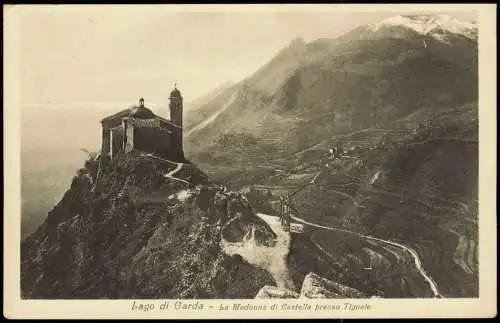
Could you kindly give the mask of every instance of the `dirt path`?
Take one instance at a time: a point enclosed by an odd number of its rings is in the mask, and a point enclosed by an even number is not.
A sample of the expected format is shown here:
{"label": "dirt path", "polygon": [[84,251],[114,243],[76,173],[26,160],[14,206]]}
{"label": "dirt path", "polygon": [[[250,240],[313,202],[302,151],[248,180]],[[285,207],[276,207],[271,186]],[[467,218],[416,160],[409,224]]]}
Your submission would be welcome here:
{"label": "dirt path", "polygon": [[313,184],[320,187],[326,190],[343,196],[350,199],[353,203],[353,205],[359,208],[363,207],[353,196],[343,192],[336,190],[333,189],[327,186],[318,184]]}
{"label": "dirt path", "polygon": [[187,181],[173,176],[181,170],[184,165],[183,163],[174,162],[166,159],[155,156],[151,154],[145,154],[145,156],[161,160],[176,165],[176,168],[166,174],[163,175],[164,177],[169,178],[173,180],[179,181],[189,185],[190,183]]}
{"label": "dirt path", "polygon": [[188,184],[190,184],[190,183],[182,179],[173,176],[182,169],[183,165],[182,163],[177,163],[177,165],[175,169],[164,175],[164,177],[172,179],[178,181]]}

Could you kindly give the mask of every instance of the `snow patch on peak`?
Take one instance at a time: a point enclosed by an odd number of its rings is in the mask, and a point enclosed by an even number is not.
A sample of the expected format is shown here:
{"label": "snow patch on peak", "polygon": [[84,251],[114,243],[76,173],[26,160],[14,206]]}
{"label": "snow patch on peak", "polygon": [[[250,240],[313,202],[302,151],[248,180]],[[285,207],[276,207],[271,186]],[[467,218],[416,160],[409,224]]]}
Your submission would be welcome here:
{"label": "snow patch on peak", "polygon": [[461,35],[470,38],[474,38],[474,36],[477,31],[477,24],[473,22],[457,20],[459,19],[448,15],[400,15],[396,16],[390,17],[378,23],[369,25],[368,28],[372,31],[378,31],[380,28],[385,27],[398,26],[407,28],[423,35],[430,35],[442,41],[442,36],[440,32],[444,31],[455,34]]}

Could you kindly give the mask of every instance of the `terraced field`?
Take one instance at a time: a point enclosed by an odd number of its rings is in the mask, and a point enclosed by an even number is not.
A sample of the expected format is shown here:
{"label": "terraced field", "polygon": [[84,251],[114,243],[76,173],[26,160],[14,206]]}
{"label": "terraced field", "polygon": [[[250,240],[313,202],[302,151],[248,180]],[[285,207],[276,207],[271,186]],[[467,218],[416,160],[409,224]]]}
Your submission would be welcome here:
{"label": "terraced field", "polygon": [[[320,227],[309,227],[308,231],[313,242],[324,254],[347,267],[358,276],[366,278],[375,289],[384,291],[385,297],[478,297],[477,220],[477,141],[471,119],[464,118],[462,114],[471,112],[471,106],[466,106],[454,111],[441,112],[441,126],[436,128],[411,129],[412,120],[402,120],[396,129],[365,129],[342,137],[345,150],[343,156],[335,156],[327,151],[340,138],[334,138],[329,142],[323,142],[297,154],[300,165],[291,170],[278,172],[265,180],[273,185],[261,185],[255,187],[274,195],[290,195],[300,217],[305,221],[322,226],[340,229],[334,231]],[[425,276],[415,267],[415,257],[400,247],[379,241],[363,238],[362,235],[375,237],[406,246],[420,260]],[[438,293],[430,287],[431,283],[438,287]],[[354,234],[342,232],[341,229],[351,230]]]}

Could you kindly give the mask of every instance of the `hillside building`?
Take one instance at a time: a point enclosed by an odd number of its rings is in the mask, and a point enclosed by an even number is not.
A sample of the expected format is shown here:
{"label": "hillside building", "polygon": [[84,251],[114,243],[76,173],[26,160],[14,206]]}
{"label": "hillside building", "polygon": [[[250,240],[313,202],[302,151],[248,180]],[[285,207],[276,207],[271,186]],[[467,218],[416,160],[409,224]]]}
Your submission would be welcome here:
{"label": "hillside building", "polygon": [[169,98],[170,120],[164,118],[156,115],[144,105],[144,99],[141,98],[138,105],[109,116],[101,120],[102,132],[101,157],[106,156],[111,159],[120,154],[124,153],[128,153],[135,150],[153,154],[157,156],[179,161],[184,159],[182,123],[183,115],[183,98],[179,90],[175,87],[171,92]]}

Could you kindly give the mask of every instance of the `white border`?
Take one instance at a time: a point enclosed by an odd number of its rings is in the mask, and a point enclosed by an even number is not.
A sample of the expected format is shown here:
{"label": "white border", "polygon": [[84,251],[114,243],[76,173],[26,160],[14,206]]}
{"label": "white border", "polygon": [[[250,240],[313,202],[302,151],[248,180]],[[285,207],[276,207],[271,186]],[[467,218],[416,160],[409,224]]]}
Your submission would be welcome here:
{"label": "white border", "polygon": [[[4,7],[4,189],[4,315],[8,318],[170,318],[311,318],[415,318],[492,317],[496,316],[496,127],[496,6],[492,4],[455,4],[451,5],[431,4],[370,5],[356,4],[343,5],[333,4],[289,4],[285,5],[171,5],[171,11],[262,12],[317,12],[334,11],[338,12],[403,11],[477,11],[479,26],[479,143],[480,178],[479,185],[479,260],[480,266],[479,285],[480,297],[475,299],[408,299],[330,300],[204,300],[198,302],[204,304],[205,310],[173,311],[174,300],[167,300],[170,304],[170,311],[130,312],[133,300],[96,300],[72,301],[20,300],[20,293],[20,134],[19,45],[18,41],[20,30],[16,19],[20,9],[31,6],[20,5]],[[222,303],[231,306],[235,303],[267,304],[268,308],[272,304],[311,304],[312,308],[317,304],[337,304],[342,307],[345,302],[356,304],[370,304],[372,309],[364,311],[285,311],[281,310],[267,311],[216,311]],[[127,5],[132,9],[155,10],[156,5]],[[144,303],[155,303],[158,308],[163,300],[142,301]],[[83,5],[87,10],[98,6]],[[47,10],[52,10],[52,6],[42,5]],[[197,302],[185,300],[184,304]]]}

